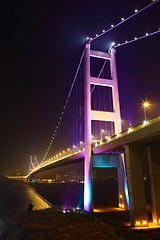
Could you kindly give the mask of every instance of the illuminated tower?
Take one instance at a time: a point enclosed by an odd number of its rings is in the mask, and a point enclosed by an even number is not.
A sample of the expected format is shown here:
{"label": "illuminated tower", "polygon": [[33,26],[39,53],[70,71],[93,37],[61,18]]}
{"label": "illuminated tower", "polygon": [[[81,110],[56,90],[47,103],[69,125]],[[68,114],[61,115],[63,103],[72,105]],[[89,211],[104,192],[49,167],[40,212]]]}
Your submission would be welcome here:
{"label": "illuminated tower", "polygon": [[[91,149],[91,120],[102,121],[107,121],[114,122],[115,130],[115,135],[122,131],[121,122],[119,96],[117,78],[116,62],[115,49],[111,49],[111,54],[103,52],[96,51],[90,50],[90,43],[86,42],[85,46],[84,65],[84,129],[85,147],[85,151],[84,174],[85,178],[84,187],[84,209],[87,211],[92,211],[92,172]],[[97,85],[105,87],[112,87],[112,92],[113,112],[100,111],[96,111],[91,109],[91,85]],[[90,72],[90,57],[93,57],[108,60],[110,63],[111,75],[111,79],[107,79],[91,77]]]}
{"label": "illuminated tower", "polygon": [[31,173],[33,169],[37,167],[38,165],[37,157],[35,156],[30,156],[30,160],[29,169],[29,175]]}

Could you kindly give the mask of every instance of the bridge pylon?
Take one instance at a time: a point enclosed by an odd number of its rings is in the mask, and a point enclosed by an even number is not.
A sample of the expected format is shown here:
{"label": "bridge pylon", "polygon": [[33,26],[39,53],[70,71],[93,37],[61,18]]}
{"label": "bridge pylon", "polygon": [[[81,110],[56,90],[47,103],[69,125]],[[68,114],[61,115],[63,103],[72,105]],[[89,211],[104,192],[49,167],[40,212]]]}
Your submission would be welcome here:
{"label": "bridge pylon", "polygon": [[[35,156],[30,156],[29,170],[29,175],[28,182],[30,182],[31,174],[32,170],[34,170],[38,165],[37,157]],[[34,178],[34,183],[35,181],[35,176]]]}
{"label": "bridge pylon", "polygon": [[[85,181],[84,186],[84,209],[87,211],[93,211],[92,196],[92,170],[91,147],[91,120],[100,121],[107,121],[114,122],[115,134],[117,134],[122,131],[119,97],[117,77],[116,62],[116,50],[111,48],[111,54],[104,52],[95,51],[90,49],[90,43],[88,40],[85,44],[84,65],[84,132],[85,150],[84,173],[84,177]],[[102,111],[96,111],[91,109],[91,85],[97,85],[105,87],[109,87],[112,88],[112,94],[113,110],[112,112]],[[91,76],[90,69],[90,58],[93,57],[108,60],[110,63],[111,75],[111,79],[96,78]]]}

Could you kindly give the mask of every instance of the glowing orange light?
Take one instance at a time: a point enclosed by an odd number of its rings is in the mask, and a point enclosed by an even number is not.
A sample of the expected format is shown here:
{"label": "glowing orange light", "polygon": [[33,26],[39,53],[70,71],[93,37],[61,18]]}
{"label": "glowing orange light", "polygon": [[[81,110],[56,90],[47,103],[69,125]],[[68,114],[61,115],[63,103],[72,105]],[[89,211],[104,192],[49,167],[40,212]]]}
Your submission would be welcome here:
{"label": "glowing orange light", "polygon": [[136,225],[140,225],[140,221],[136,221]]}
{"label": "glowing orange light", "polygon": [[150,103],[146,101],[147,102],[143,102],[143,107],[145,108],[149,107]]}

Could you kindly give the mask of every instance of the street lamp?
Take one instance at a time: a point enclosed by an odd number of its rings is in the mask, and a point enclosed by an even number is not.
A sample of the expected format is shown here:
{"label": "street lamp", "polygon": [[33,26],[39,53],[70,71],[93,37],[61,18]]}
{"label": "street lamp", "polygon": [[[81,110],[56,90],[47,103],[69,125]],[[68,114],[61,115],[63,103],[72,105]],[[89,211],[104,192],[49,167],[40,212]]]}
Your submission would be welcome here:
{"label": "street lamp", "polygon": [[106,131],[103,129],[101,129],[101,141],[103,138],[103,133]]}
{"label": "street lamp", "polygon": [[146,109],[149,107],[150,103],[146,101],[145,100],[142,104],[144,109],[144,113],[145,123],[147,119],[146,114]]}

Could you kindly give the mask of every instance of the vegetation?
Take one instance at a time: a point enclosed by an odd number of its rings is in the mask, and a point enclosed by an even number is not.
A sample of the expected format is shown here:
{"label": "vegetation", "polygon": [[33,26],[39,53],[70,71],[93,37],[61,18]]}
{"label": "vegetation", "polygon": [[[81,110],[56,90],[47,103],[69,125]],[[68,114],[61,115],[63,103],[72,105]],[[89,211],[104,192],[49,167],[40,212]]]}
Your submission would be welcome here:
{"label": "vegetation", "polygon": [[73,240],[94,240],[92,239],[101,240],[122,240],[126,239],[133,240],[143,239],[147,240],[156,239],[160,239],[160,229],[144,230],[133,230],[127,227],[122,227],[122,221],[126,222],[128,218],[128,212],[102,213],[98,213],[90,214],[79,211],[80,212],[68,212],[64,213],[59,211],[56,211],[53,207],[53,209],[44,210],[18,213],[9,221],[14,225],[14,230],[12,233],[11,240],[52,240],[56,239]]}

